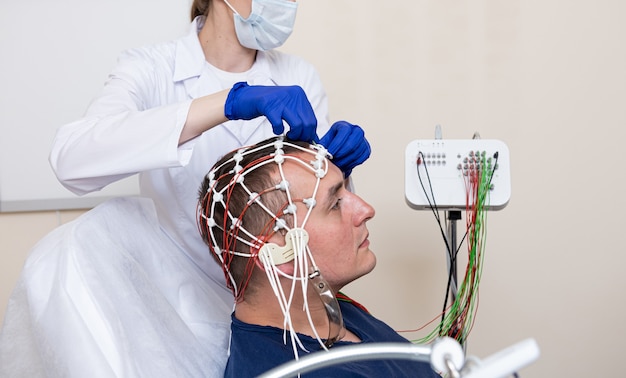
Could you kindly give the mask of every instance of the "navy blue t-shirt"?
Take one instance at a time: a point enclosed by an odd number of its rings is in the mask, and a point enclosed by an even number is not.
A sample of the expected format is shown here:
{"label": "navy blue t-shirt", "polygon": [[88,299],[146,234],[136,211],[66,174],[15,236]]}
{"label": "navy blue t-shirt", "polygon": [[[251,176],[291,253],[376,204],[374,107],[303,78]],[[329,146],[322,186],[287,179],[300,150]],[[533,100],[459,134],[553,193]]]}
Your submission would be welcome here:
{"label": "navy blue t-shirt", "polygon": [[[283,330],[275,327],[252,325],[240,321],[232,315],[230,356],[226,368],[225,377],[234,377],[238,378],[255,377],[269,370],[294,359],[292,346],[288,337],[286,346],[283,340]],[[369,360],[338,364],[306,373],[300,376],[304,377],[408,377],[427,378],[440,376],[432,370],[429,363],[397,359],[391,360]],[[387,325],[351,303],[339,301],[346,328],[359,337],[363,343],[382,342],[409,342]],[[308,336],[299,334],[300,339],[308,351],[323,351],[316,339]],[[332,349],[347,345],[355,345],[351,342],[339,341],[333,345]],[[301,357],[307,353],[299,350]]]}

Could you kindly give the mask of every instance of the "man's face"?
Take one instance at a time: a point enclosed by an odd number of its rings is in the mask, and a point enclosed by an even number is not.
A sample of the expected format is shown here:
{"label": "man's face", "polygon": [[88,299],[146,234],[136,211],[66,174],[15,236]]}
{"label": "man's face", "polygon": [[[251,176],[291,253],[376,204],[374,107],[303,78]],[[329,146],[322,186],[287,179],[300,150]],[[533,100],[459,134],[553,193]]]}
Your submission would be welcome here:
{"label": "man's face", "polygon": [[[346,189],[342,172],[334,165],[330,163],[328,174],[321,180],[316,199],[316,203],[304,228],[308,232],[309,238],[308,244],[322,275],[334,289],[338,290],[350,282],[368,273],[375,267],[376,259],[369,247],[368,232],[366,222],[374,216],[375,212],[371,206],[358,196]],[[307,198],[311,196],[315,184],[316,178],[311,172],[294,164],[285,164],[287,179],[290,183],[290,190],[294,198]],[[301,202],[298,206],[298,213],[299,223],[303,220],[307,210]]]}

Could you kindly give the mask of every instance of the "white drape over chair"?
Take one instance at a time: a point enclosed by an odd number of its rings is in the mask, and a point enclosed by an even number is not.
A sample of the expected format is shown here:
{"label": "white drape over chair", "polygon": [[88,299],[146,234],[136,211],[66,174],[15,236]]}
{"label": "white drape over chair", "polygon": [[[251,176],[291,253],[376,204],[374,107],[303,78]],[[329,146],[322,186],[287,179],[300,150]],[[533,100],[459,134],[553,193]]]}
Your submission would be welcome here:
{"label": "white drape over chair", "polygon": [[59,227],[42,239],[32,250],[10,299],[0,339],[0,376],[13,377],[51,376],[58,377],[222,377],[227,355],[232,303],[224,302],[223,286],[208,279],[160,229],[152,201],[145,198],[129,197],[112,199],[87,212],[75,220]]}

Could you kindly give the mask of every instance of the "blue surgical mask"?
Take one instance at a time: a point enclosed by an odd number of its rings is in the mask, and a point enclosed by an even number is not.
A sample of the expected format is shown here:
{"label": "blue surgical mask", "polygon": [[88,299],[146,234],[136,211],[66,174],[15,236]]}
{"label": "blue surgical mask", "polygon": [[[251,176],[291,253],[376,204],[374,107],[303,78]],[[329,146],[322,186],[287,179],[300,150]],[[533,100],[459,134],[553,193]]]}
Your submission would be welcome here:
{"label": "blue surgical mask", "polygon": [[292,32],[297,10],[297,3],[286,0],[252,0],[252,6],[250,16],[244,19],[231,5],[227,0],[224,1],[234,13],[234,17],[235,29],[238,39],[242,46],[252,49],[266,51],[281,46],[285,42]]}

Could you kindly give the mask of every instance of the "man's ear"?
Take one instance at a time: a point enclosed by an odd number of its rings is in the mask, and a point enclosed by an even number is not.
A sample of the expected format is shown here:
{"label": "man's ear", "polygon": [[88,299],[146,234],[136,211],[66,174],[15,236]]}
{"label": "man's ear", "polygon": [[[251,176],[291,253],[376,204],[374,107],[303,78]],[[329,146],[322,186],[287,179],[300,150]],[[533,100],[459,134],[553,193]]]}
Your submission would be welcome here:
{"label": "man's ear", "polygon": [[[265,267],[260,257],[263,254],[267,256],[271,255],[276,267],[282,272],[289,275],[293,274],[294,270],[293,261],[293,250],[290,242],[286,241],[285,237],[279,234],[274,234],[264,242],[259,241],[259,245],[251,246],[250,248],[250,252],[259,256],[255,260],[255,264],[265,272]],[[256,240],[261,240],[258,236]]]}
{"label": "man's ear", "polygon": [[[293,275],[294,271],[293,261],[289,261],[291,262],[288,262],[276,265],[277,269],[287,275]],[[256,266],[262,270],[263,271],[265,271],[265,267],[262,262],[258,259],[256,259],[255,262]]]}

